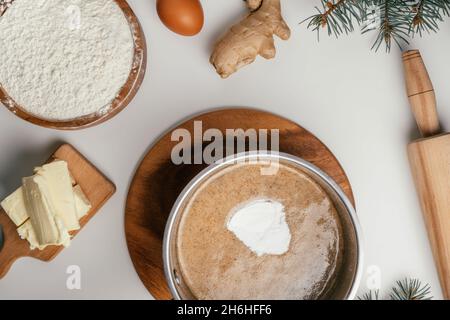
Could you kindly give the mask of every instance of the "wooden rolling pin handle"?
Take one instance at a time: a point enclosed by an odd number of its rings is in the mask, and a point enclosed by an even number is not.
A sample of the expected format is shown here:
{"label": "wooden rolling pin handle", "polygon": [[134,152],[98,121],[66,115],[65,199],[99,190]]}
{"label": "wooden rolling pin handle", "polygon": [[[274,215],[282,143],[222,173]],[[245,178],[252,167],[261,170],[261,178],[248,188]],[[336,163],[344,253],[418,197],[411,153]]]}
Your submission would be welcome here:
{"label": "wooden rolling pin handle", "polygon": [[436,106],[436,100],[433,86],[419,51],[417,50],[411,50],[403,53],[403,62],[405,74],[406,88],[408,97],[416,122],[421,133],[425,138],[433,135],[439,134],[441,130]]}

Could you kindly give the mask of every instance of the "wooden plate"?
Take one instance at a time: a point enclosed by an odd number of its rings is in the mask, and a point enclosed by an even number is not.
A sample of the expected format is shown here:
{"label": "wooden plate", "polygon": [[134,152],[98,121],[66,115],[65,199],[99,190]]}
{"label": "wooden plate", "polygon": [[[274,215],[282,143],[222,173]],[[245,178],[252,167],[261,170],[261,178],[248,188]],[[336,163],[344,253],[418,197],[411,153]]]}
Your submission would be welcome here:
{"label": "wooden plate", "polygon": [[[50,160],[56,158],[64,160],[68,163],[69,169],[76,183],[79,184],[92,206],[91,210],[80,221],[81,229],[70,233],[73,237],[76,235],[99,210],[114,193],[116,189],[114,184],[109,180],[96,168],[76,150],[70,145],[64,144],[53,154]],[[4,277],[12,265],[18,258],[25,257],[31,257],[46,261],[52,260],[65,247],[61,246],[50,246],[41,251],[39,250],[30,250],[28,241],[21,239],[17,232],[17,228],[4,211],[0,207],[0,224],[3,228],[4,243],[3,247],[0,251],[0,278]],[[33,168],[29,168],[31,173]]]}
{"label": "wooden plate", "polygon": [[4,89],[0,85],[0,100],[8,109],[19,117],[34,124],[45,127],[62,130],[76,130],[85,128],[100,124],[115,116],[127,106],[135,96],[141,85],[145,75],[147,60],[147,53],[146,42],[144,34],[138,19],[129,5],[126,0],[115,0],[124,13],[130,27],[134,40],[134,45],[135,49],[132,67],[129,77],[117,96],[112,103],[108,112],[104,114],[95,114],[81,117],[76,119],[65,121],[56,121],[43,119],[29,113],[12,99]]}
{"label": "wooden plate", "polygon": [[280,129],[280,151],[300,157],[314,164],[324,171],[339,184],[354,204],[353,196],[350,184],[341,166],[329,149],[318,139],[312,134],[295,123],[291,121],[270,113],[256,110],[242,109],[226,109],[199,115],[185,122],[167,133],[153,145],[139,166],[130,187],[125,212],[125,227],[128,249],[135,268],[141,280],[152,295],[157,299],[172,299],[165,280],[162,256],[162,242],[166,221],[173,205],[179,194],[188,182],[207,165],[174,165],[171,160],[171,150],[178,142],[171,141],[171,132],[178,128],[186,128],[193,136],[193,127],[194,121],[202,121],[203,132],[210,128],[217,128],[223,132],[227,129]]}

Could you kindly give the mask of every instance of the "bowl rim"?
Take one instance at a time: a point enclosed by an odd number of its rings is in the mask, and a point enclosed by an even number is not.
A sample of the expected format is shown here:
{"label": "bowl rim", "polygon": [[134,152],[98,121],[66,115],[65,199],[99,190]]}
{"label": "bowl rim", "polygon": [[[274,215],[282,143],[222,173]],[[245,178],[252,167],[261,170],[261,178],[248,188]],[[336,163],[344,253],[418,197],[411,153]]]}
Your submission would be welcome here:
{"label": "bowl rim", "polygon": [[243,152],[225,157],[216,161],[201,171],[186,185],[177,198],[172,208],[166,223],[163,240],[163,258],[164,272],[169,289],[175,300],[183,300],[176,288],[175,280],[170,267],[170,239],[174,231],[174,224],[182,205],[193,189],[209,174],[225,166],[239,161],[258,160],[274,158],[280,160],[284,160],[298,165],[308,170],[316,175],[334,191],[342,202],[351,220],[355,232],[357,251],[356,271],[349,291],[345,300],[351,300],[355,299],[362,278],[363,264],[363,246],[362,231],[356,211],[345,193],[342,189],[331,177],[318,167],[307,161],[301,158],[287,153],[276,151],[251,151],[247,152]]}

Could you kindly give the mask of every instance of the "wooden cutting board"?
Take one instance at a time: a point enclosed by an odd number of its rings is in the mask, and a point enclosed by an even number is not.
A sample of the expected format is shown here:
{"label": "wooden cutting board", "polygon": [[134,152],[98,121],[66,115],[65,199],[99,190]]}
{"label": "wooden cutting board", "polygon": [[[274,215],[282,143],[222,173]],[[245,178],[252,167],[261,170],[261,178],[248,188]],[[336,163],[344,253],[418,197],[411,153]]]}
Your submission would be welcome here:
{"label": "wooden cutting board", "polygon": [[[81,229],[70,233],[74,237],[99,210],[114,193],[116,189],[114,184],[107,178],[72,146],[68,144],[64,144],[56,150],[49,160],[58,159],[64,160],[68,163],[69,169],[76,183],[80,185],[82,189],[91,203],[92,207],[88,214],[80,220]],[[30,250],[28,241],[20,238],[17,232],[17,228],[4,211],[0,207],[0,224],[3,229],[4,242],[3,247],[0,251],[0,278],[4,277],[12,265],[18,258],[25,257],[31,257],[45,261],[50,261],[65,247],[61,246],[50,246],[43,250]],[[20,177],[18,177],[18,184],[19,186]],[[30,168],[31,175],[33,168]]]}
{"label": "wooden cutting board", "polygon": [[136,172],[130,187],[125,212],[125,229],[128,248],[132,261],[141,280],[152,295],[157,299],[172,299],[171,295],[165,280],[162,256],[162,242],[166,221],[173,205],[179,194],[188,182],[207,165],[174,165],[171,160],[171,150],[178,142],[171,141],[171,132],[178,128],[186,128],[193,136],[193,127],[194,121],[202,121],[203,132],[210,128],[217,128],[223,132],[227,129],[280,129],[280,151],[300,157],[314,164],[324,171],[339,184],[349,198],[353,203],[353,196],[350,184],[340,164],[328,148],[312,134],[294,122],[270,113],[248,109],[227,109],[202,114],[186,121],[168,132],[153,145],[143,159]]}

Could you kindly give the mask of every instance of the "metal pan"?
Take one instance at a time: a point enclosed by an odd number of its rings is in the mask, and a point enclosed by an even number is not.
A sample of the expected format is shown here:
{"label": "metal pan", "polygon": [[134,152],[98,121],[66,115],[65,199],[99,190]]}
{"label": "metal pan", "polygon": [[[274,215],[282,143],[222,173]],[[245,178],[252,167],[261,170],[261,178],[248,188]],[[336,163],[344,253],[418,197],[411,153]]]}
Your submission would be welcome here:
{"label": "metal pan", "polygon": [[183,279],[179,267],[176,249],[178,227],[184,206],[188,201],[190,197],[206,179],[225,167],[240,162],[264,161],[285,163],[298,168],[318,183],[327,194],[333,203],[338,213],[342,227],[343,241],[343,262],[332,287],[328,289],[321,299],[354,299],[362,275],[362,244],[360,226],[354,209],[350,201],[337,183],[321,170],[307,161],[285,153],[265,151],[242,153],[226,158],[211,165],[199,173],[182,191],[174,205],[166,225],[163,244],[163,255],[165,275],[171,292],[175,299],[196,299]]}

